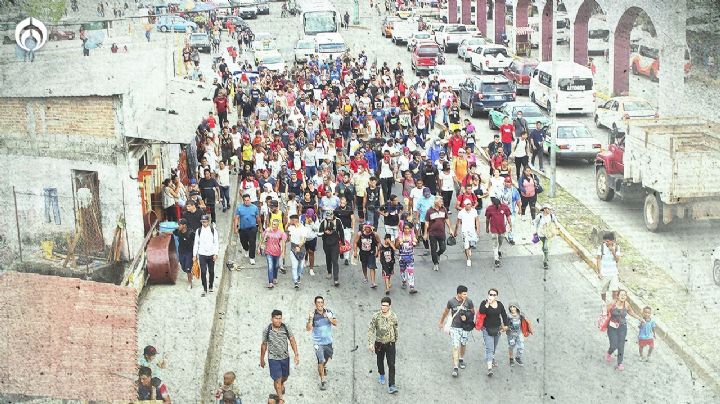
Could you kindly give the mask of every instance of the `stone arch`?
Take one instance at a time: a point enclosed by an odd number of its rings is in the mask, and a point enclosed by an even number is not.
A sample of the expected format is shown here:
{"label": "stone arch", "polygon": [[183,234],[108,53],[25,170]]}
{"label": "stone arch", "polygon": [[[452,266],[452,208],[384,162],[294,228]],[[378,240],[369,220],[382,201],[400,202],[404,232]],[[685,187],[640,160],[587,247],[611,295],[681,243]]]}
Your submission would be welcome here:
{"label": "stone arch", "polygon": [[[634,24],[638,16],[645,11],[639,7],[633,6],[626,9],[620,17],[614,30],[612,47],[613,46],[613,86],[612,93],[618,95],[626,94],[629,90],[630,64],[630,37]],[[657,23],[648,15],[654,26]]]}
{"label": "stone arch", "polygon": [[487,23],[488,5],[490,5],[490,10],[492,13],[494,24],[494,37],[493,39],[495,43],[502,43],[502,35],[505,31],[505,16],[506,0],[476,0],[476,25],[484,37],[488,36]]}
{"label": "stone arch", "polygon": [[586,65],[588,61],[588,24],[595,8],[600,8],[607,19],[607,6],[598,2],[598,0],[583,0],[579,7],[577,12],[574,17],[573,22],[573,34],[571,38],[573,54],[573,59],[577,64]]}
{"label": "stone arch", "polygon": [[514,16],[515,22],[515,27],[528,27],[528,9],[530,5],[530,0],[517,0],[515,4]]}
{"label": "stone arch", "polygon": [[553,7],[552,0],[545,1],[545,3],[541,13],[540,43],[541,53],[540,51],[542,61],[547,61],[552,60],[552,42],[554,39],[555,28],[553,25]]}

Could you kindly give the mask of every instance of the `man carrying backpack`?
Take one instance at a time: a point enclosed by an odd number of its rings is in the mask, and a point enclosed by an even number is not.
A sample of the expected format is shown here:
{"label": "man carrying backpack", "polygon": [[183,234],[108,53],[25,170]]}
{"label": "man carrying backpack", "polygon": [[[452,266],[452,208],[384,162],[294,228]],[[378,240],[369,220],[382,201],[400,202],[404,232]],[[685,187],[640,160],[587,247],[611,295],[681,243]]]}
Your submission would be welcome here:
{"label": "man carrying backpack", "polygon": [[472,301],[467,297],[468,293],[468,288],[463,285],[459,285],[456,289],[456,295],[448,301],[440,319],[439,328],[449,333],[452,341],[452,353],[453,365],[452,376],[456,378],[459,374],[459,369],[465,369],[466,365],[464,358],[466,347],[470,333],[474,327],[474,306]]}
{"label": "man carrying backpack", "polygon": [[287,326],[282,320],[282,312],[276,309],[271,312],[271,322],[263,332],[263,338],[261,346],[260,367],[265,369],[265,354],[268,353],[268,362],[270,375],[273,380],[275,390],[280,402],[282,402],[285,392],[284,384],[287,380],[290,372],[289,362],[288,341],[294,352],[294,363],[296,367],[299,363],[299,354],[295,338]]}
{"label": "man carrying backpack", "polygon": [[[201,280],[204,290],[201,296],[205,297],[208,292],[208,278],[209,280],[209,292],[213,293],[214,271],[215,262],[218,258],[219,246],[219,237],[218,232],[210,221],[210,215],[203,215],[201,219],[201,227],[197,230],[194,238],[193,257],[193,261],[198,261],[201,271]],[[209,271],[207,280],[206,275]]]}

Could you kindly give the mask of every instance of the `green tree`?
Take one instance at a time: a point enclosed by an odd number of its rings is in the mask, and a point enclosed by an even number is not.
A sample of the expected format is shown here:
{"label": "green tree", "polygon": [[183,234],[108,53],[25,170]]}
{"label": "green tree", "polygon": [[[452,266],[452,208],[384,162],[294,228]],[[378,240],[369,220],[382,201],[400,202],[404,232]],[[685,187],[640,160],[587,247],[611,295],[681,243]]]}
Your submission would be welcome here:
{"label": "green tree", "polygon": [[51,22],[56,23],[64,16],[67,2],[67,0],[19,0],[22,11],[29,17],[33,17],[45,22]]}

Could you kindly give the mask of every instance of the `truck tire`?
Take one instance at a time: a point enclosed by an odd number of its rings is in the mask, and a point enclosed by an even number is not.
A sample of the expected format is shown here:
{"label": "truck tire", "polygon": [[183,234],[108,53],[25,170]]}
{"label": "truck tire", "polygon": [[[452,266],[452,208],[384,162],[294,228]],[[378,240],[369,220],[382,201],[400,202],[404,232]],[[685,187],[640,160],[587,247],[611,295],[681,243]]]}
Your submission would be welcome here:
{"label": "truck tire", "polygon": [[643,209],[643,217],[647,229],[652,232],[658,232],[662,231],[665,225],[663,221],[663,204],[659,197],[655,193],[651,193],[646,196]]}
{"label": "truck tire", "polygon": [[597,168],[596,175],[596,192],[599,199],[603,201],[611,201],[614,197],[614,189],[611,188],[609,184],[609,177],[605,168],[606,167],[602,166]]}
{"label": "truck tire", "polygon": [[720,286],[720,260],[716,260],[714,261],[713,270],[713,279],[716,285]]}

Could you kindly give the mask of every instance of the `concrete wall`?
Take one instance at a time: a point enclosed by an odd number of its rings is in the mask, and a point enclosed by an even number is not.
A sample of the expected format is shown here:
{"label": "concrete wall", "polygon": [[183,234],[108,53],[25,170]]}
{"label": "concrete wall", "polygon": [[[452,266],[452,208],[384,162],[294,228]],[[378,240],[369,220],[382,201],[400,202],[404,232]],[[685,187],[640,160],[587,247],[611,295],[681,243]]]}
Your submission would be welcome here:
{"label": "concrete wall", "polygon": [[[18,249],[15,212],[12,187],[16,187],[20,218],[21,239],[30,246],[39,246],[39,242],[53,235],[72,233],[75,225],[72,170],[94,171],[98,173],[102,231],[105,245],[111,244],[119,215],[126,214],[130,252],[134,253],[144,237],[137,182],[130,178],[137,176],[137,171],[131,172],[125,152],[124,138],[121,132],[124,119],[122,113],[122,100],[121,96],[103,97],[9,98],[0,99],[0,144],[0,154],[3,158],[4,174],[0,179],[4,192],[0,194],[0,201],[5,208],[0,215],[0,234],[10,248]],[[61,224],[46,222],[44,188],[57,188]],[[123,191],[125,196],[125,209],[123,209]]]}

